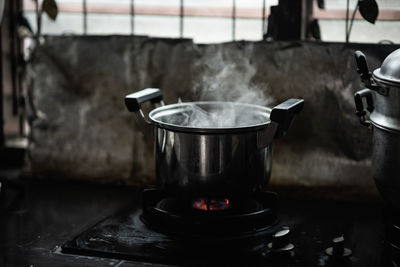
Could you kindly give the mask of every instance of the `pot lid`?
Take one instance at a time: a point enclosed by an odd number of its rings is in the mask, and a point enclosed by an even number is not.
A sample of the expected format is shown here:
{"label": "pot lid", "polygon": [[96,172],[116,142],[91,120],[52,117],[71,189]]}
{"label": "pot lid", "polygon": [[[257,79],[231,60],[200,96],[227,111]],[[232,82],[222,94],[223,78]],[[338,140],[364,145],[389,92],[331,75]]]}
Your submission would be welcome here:
{"label": "pot lid", "polygon": [[386,58],[382,64],[381,68],[376,69],[373,73],[374,77],[375,78],[379,81],[385,83],[400,85],[400,49],[397,49],[388,56]]}
{"label": "pot lid", "polygon": [[157,108],[149,113],[149,117],[152,121],[161,127],[180,131],[199,132],[219,132],[253,130],[266,127],[270,121],[270,115],[271,109],[261,106],[251,104],[227,102],[215,101],[208,101],[204,102],[188,102],[169,105]]}

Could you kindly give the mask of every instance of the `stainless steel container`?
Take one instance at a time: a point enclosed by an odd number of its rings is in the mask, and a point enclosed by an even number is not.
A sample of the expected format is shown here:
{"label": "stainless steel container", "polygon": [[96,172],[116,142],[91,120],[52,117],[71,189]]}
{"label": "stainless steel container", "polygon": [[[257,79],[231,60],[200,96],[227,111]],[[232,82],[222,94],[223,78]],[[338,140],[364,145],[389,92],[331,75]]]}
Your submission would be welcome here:
{"label": "stainless steel container", "polygon": [[[149,113],[149,120],[146,119],[140,107],[143,102],[150,101],[154,103],[163,101],[160,89],[149,88],[126,96],[125,102],[129,111],[134,112],[136,120],[147,137],[154,134],[155,144],[155,156],[157,177],[161,187],[170,193],[193,194],[208,196],[223,196],[235,194],[251,193],[263,189],[268,182],[270,177],[272,162],[272,139],[285,135],[292,122],[294,115],[300,112],[303,106],[303,100],[295,99],[288,100],[272,109],[265,107],[250,104],[212,101],[206,102],[191,102],[174,104],[156,108]],[[216,115],[222,118],[221,125],[211,124],[206,121],[210,117],[202,117],[197,114],[198,110],[203,115]],[[232,113],[236,114],[234,121],[227,123],[228,118]]]}
{"label": "stainless steel container", "polygon": [[[356,52],[356,59],[360,76],[367,88],[359,91],[355,95],[356,113],[359,117],[362,124],[372,129],[373,135],[372,165],[373,171],[373,176],[378,189],[385,200],[393,207],[400,209],[400,48],[390,54],[384,61],[381,67],[377,69],[371,74],[364,54],[359,51]],[[362,98],[365,98],[367,106],[365,109]],[[369,120],[366,114],[370,113]]]}

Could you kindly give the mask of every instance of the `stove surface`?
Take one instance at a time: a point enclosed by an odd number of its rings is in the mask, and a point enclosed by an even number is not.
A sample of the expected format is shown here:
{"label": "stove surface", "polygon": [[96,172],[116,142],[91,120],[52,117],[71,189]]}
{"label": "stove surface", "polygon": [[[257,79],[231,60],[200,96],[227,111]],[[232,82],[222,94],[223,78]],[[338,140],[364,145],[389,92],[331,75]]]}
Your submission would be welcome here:
{"label": "stove surface", "polygon": [[[248,262],[251,256],[257,255],[252,251],[241,251],[245,245],[245,242],[241,240],[231,240],[230,236],[225,239],[211,240],[207,245],[201,237],[198,237],[202,240],[180,238],[172,237],[152,230],[147,227],[140,218],[141,214],[141,210],[133,211],[135,212],[122,214],[108,218],[95,225],[62,246],[62,252],[71,254],[102,257],[107,257],[116,259],[157,263],[180,265],[186,265],[196,263],[200,263],[209,265],[218,262],[231,262],[241,260]],[[261,243],[262,249],[266,244]],[[255,250],[259,251],[260,247]]]}
{"label": "stove surface", "polygon": [[[201,211],[193,209],[186,209],[176,200],[163,194],[163,190],[144,190],[144,203],[143,208],[129,208],[107,218],[80,234],[72,240],[62,246],[62,252],[81,255],[105,257],[128,260],[174,264],[190,264],[194,262],[208,265],[221,262],[228,263],[247,262],[254,260],[265,252],[272,235],[276,230],[276,194],[268,192],[259,193],[254,197],[234,199],[237,203],[232,205],[230,210],[216,211]],[[165,205],[165,201],[169,201],[172,205]]]}
{"label": "stove surface", "polygon": [[[381,266],[379,265],[370,265],[365,255],[376,258],[384,249],[376,244],[379,250],[373,249],[367,244],[378,237],[374,231],[369,231],[368,226],[371,222],[371,218],[363,218],[359,212],[368,210],[368,206],[336,206],[334,202],[326,202],[318,209],[310,208],[317,203],[303,201],[290,204],[290,212],[284,209],[280,212],[279,221],[268,225],[260,231],[255,228],[253,232],[241,233],[233,236],[231,231],[222,234],[197,231],[188,233],[161,233],[145,223],[143,214],[146,207],[128,208],[101,221],[80,234],[62,246],[62,252],[69,254],[103,257],[140,262],[178,265],[219,266],[223,265],[238,266],[249,265],[260,266]],[[273,234],[285,232],[285,236],[276,241],[282,243],[280,247],[291,249],[274,249],[273,242]],[[190,222],[191,227],[197,224]],[[336,243],[333,239],[341,241]],[[165,224],[169,221],[161,221]]]}
{"label": "stove surface", "polygon": [[[14,198],[14,205],[3,208],[2,247],[2,259],[6,266],[159,266],[205,265],[278,266],[348,266],[359,267],[396,266],[391,263],[393,253],[385,250],[385,229],[383,204],[375,199],[368,200],[357,197],[352,200],[335,200],[318,197],[322,195],[333,196],[338,193],[332,190],[322,194],[319,187],[317,194],[303,192],[303,198],[295,193],[301,190],[296,188],[291,191],[284,188],[277,188],[278,197],[278,221],[263,238],[262,247],[254,253],[242,254],[234,250],[241,248],[240,244],[232,242],[229,249],[212,242],[209,247],[217,253],[221,251],[229,255],[220,257],[219,262],[214,262],[206,250],[201,250],[202,244],[169,237],[147,228],[141,219],[141,190],[135,188],[77,183],[43,182],[31,180],[20,182],[26,193],[17,194],[18,188],[2,182],[2,191]],[[268,245],[272,234],[284,227],[289,227],[290,232],[286,239],[295,247],[288,253],[269,253]],[[325,253],[326,249],[333,246],[332,239],[344,235],[343,247],[351,250],[352,254],[346,259],[335,259]],[[78,252],[74,251],[78,243],[92,254]],[[392,245],[396,245],[397,229],[391,238]],[[97,251],[105,248],[109,251],[107,255],[102,251]],[[116,250],[124,256],[115,255]],[[60,252],[63,245],[66,253]],[[182,251],[182,243],[186,247]],[[139,254],[133,250],[139,249]],[[385,260],[388,264],[382,265]],[[118,243],[112,243],[117,239]]]}

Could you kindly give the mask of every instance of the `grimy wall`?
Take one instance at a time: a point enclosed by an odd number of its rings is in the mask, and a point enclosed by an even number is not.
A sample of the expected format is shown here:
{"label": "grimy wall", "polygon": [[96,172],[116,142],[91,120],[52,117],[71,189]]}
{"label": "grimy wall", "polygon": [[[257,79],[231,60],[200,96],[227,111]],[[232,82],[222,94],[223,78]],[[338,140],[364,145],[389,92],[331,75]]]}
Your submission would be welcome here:
{"label": "grimy wall", "polygon": [[[194,44],[191,40],[163,39],[123,36],[83,37],[65,36],[60,37],[46,37],[44,43],[36,49],[33,60],[28,67],[27,78],[32,81],[32,99],[38,116],[32,125],[32,135],[27,158],[26,171],[34,175],[55,178],[82,179],[103,182],[113,181],[143,186],[155,184],[152,139],[144,136],[135,126],[133,117],[125,108],[123,100],[126,94],[148,87],[157,87],[162,89],[166,103],[175,103],[180,99],[184,101],[220,99],[218,100],[237,100],[248,93],[270,107],[288,98],[305,98],[305,108],[295,121],[288,136],[275,142],[271,183],[278,185],[327,186],[344,186],[360,188],[374,188],[370,167],[371,132],[360,125],[355,114],[353,99],[354,92],[362,88],[355,66],[353,54],[357,45],[347,46],[343,44],[240,42],[204,45]],[[374,68],[380,65],[380,61],[393,49],[389,46],[359,46],[369,55],[370,65]]]}

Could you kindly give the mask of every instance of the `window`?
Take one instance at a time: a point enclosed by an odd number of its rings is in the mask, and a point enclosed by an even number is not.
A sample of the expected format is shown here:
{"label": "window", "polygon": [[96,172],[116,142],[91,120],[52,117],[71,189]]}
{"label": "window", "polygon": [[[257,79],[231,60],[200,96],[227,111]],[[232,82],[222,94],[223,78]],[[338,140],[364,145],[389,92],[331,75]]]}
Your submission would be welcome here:
{"label": "window", "polygon": [[[383,42],[400,43],[400,1],[396,0],[376,0],[379,7],[379,15],[375,24],[372,24],[363,19],[358,10],[355,14],[355,17],[349,39],[350,42],[357,42],[374,43]],[[318,19],[320,27],[321,35],[323,41],[343,42],[346,40],[346,18],[347,0],[324,0],[325,8],[323,9],[319,8],[316,1],[314,1],[312,16],[314,19]],[[354,10],[357,4],[357,0],[349,0],[349,19],[350,21]]]}
{"label": "window", "polygon": [[[147,35],[157,37],[175,37],[192,38],[195,42],[204,43],[221,42],[235,40],[261,40],[263,35],[263,20],[265,26],[271,5],[278,5],[278,0],[269,1],[261,0],[140,0],[56,0],[59,11],[56,21],[51,21],[47,16],[43,16],[42,29],[42,34],[90,34],[94,35],[123,34]],[[24,12],[35,32],[36,30],[36,21],[35,4],[33,0],[24,0]]]}

